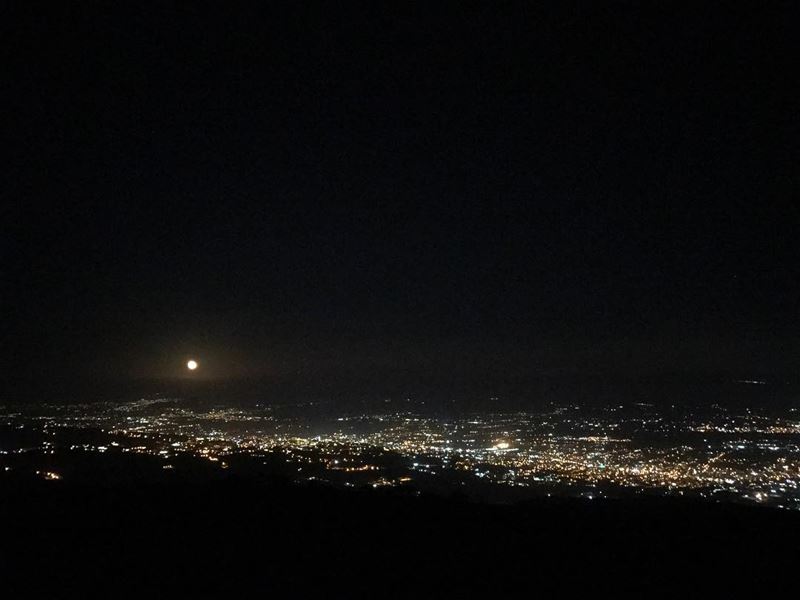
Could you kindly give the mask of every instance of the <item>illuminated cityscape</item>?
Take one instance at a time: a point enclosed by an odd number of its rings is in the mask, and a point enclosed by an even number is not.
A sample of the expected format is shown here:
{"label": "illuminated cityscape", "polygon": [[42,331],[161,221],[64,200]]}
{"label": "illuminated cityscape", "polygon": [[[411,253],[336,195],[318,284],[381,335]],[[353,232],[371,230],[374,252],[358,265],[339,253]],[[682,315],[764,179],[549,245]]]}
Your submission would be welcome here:
{"label": "illuminated cityscape", "polygon": [[180,472],[183,458],[203,459],[215,473],[252,470],[253,465],[280,464],[293,480],[349,487],[393,487],[449,493],[455,491],[491,500],[517,499],[532,496],[618,497],[633,494],[656,494],[741,502],[800,510],[800,412],[789,408],[784,417],[767,416],[752,410],[731,411],[718,406],[688,414],[643,403],[593,409],[575,405],[553,406],[542,412],[477,413],[447,418],[415,409],[319,417],[313,403],[303,405],[240,407],[191,407],[191,403],[179,399],[157,398],[125,403],[102,403],[73,406],[50,405],[27,411],[3,409],[0,419],[7,440],[0,450],[0,467],[5,473],[27,469],[46,480],[69,478],[57,468],[79,454],[152,456],[164,472]]}
{"label": "illuminated cityscape", "polygon": [[798,202],[798,3],[640,2],[12,2],[3,2],[3,105],[2,316],[0,320],[0,578],[4,598],[80,598],[94,594],[140,598],[498,598],[796,597],[800,544],[800,210]]}

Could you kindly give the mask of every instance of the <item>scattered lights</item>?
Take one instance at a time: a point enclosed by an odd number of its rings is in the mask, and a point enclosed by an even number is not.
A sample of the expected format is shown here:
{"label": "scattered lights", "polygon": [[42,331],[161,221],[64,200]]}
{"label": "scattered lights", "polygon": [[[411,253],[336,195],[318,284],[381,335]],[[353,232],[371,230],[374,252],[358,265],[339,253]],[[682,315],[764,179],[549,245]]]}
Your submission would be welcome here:
{"label": "scattered lights", "polygon": [[[730,499],[800,509],[800,419],[789,413],[780,418],[720,410],[700,416],[685,415],[678,418],[659,414],[652,405],[638,405],[633,413],[614,406],[599,412],[563,406],[544,413],[483,414],[446,420],[407,411],[330,418],[328,433],[319,434],[300,418],[281,416],[277,407],[193,409],[170,400],[143,400],[131,403],[98,405],[87,414],[87,409],[62,408],[53,416],[2,415],[11,427],[43,431],[50,441],[60,427],[85,428],[115,436],[104,444],[77,442],[65,447],[43,440],[36,448],[9,448],[1,453],[12,457],[33,452],[112,452],[145,454],[164,458],[166,463],[184,455],[204,458],[226,469],[229,455],[248,454],[261,458],[272,452],[288,463],[303,481],[320,481],[351,487],[398,486],[417,478],[420,486],[443,474],[457,486],[476,478],[492,484],[535,489],[542,494],[582,496],[589,498],[643,491],[717,499]],[[173,464],[161,464],[163,469],[173,469]],[[36,474],[47,479],[48,470]]]}

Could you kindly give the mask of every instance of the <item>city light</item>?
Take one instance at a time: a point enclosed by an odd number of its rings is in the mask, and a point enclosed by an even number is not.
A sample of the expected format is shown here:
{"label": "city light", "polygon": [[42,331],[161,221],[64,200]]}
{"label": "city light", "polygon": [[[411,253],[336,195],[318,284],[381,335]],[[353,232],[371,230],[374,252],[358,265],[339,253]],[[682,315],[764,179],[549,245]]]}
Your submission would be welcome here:
{"label": "city light", "polygon": [[[337,415],[321,420],[298,418],[296,412],[311,408],[311,404],[280,407],[201,407],[167,398],[120,403],[52,407],[50,414],[0,413],[7,426],[41,433],[42,443],[0,453],[0,468],[20,470],[12,457],[19,455],[89,452],[106,455],[149,454],[161,461],[160,472],[180,469],[177,457],[197,457],[215,469],[235,469],[234,455],[264,462],[272,455],[293,468],[298,481],[317,481],[336,485],[382,487],[408,484],[424,486],[442,477],[452,485],[469,486],[478,481],[531,494],[549,494],[594,498],[643,493],[731,500],[800,509],[800,415],[792,411],[779,417],[717,407],[704,413],[667,416],[651,405],[616,406],[592,410],[576,406],[554,406],[543,412],[474,413],[446,419],[414,410]],[[59,432],[87,430],[87,441],[81,444],[75,432],[68,447],[58,447]],[[47,479],[61,478],[43,461],[38,475]],[[91,431],[103,432],[103,437],[91,437]]]}

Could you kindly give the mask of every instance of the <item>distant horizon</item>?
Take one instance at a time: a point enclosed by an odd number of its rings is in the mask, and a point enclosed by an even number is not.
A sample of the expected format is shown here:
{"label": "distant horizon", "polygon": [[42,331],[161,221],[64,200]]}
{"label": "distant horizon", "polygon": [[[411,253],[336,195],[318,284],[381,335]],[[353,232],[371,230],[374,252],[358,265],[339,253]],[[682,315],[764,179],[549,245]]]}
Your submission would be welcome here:
{"label": "distant horizon", "polygon": [[430,382],[404,386],[354,385],[318,382],[316,386],[307,379],[262,381],[140,379],[123,385],[113,382],[87,382],[83,385],[28,387],[21,383],[18,393],[6,393],[0,396],[0,403],[57,403],[72,404],[86,402],[119,401],[125,402],[145,398],[165,397],[236,403],[325,402],[345,410],[359,403],[378,406],[388,401],[400,406],[409,398],[416,403],[427,402],[430,410],[451,409],[457,404],[480,410],[508,406],[520,408],[542,406],[552,402],[557,404],[584,403],[593,406],[652,402],[657,405],[675,404],[683,407],[736,406],[762,406],[778,409],[794,406],[800,408],[800,389],[797,382],[784,378],[745,379],[719,375],[693,375],[664,374],[637,377],[590,375],[551,375],[528,378],[525,382],[499,384],[491,388],[467,382],[459,385]]}

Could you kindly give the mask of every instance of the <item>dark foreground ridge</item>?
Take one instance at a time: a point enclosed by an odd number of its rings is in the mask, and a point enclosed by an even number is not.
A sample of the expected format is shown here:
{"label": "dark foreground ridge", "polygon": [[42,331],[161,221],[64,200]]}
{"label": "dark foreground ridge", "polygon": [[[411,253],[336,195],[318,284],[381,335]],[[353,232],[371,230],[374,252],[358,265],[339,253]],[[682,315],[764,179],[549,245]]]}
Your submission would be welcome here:
{"label": "dark foreground ridge", "polygon": [[351,595],[455,596],[467,591],[484,598],[515,591],[536,595],[605,589],[643,595],[665,590],[690,592],[699,589],[790,589],[798,561],[799,515],[785,511],[658,499],[604,501],[542,500],[513,505],[480,504],[456,497],[417,496],[382,490],[350,490],[231,479],[219,482],[96,486],[69,483],[5,480],[0,492],[3,535],[1,560],[5,590],[12,592],[22,583],[27,591],[56,591],[55,598],[91,590],[115,594],[159,594],[174,590],[224,594],[246,589],[269,596],[270,592],[290,592],[304,598],[315,589],[337,597]]}

